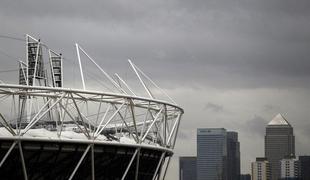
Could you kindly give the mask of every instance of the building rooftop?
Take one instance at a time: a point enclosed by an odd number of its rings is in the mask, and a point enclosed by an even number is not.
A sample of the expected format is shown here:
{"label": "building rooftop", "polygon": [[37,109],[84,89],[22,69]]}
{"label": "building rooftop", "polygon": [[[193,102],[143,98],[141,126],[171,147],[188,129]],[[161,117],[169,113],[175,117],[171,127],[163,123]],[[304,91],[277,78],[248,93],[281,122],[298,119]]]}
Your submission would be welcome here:
{"label": "building rooftop", "polygon": [[268,124],[269,125],[290,125],[288,121],[279,113],[279,114],[274,117]]}
{"label": "building rooftop", "polygon": [[259,162],[264,161],[268,161],[266,157],[258,157],[257,156],[256,161],[261,161]]}

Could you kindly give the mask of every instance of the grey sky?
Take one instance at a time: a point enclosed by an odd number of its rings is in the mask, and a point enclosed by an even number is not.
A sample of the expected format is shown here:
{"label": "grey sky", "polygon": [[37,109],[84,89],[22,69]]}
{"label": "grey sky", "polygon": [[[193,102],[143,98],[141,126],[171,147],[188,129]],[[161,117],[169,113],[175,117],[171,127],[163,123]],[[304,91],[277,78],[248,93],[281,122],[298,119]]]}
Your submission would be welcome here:
{"label": "grey sky", "polygon": [[[194,1],[180,0],[143,0],[84,1],[80,0],[62,1],[21,1],[1,0],[0,5],[0,35],[20,37],[27,33],[40,38],[57,51],[61,51],[68,59],[76,59],[73,43],[78,42],[110,73],[119,72],[130,79],[127,61],[129,57],[167,91],[185,110],[180,138],[176,148],[176,157],[180,155],[195,155],[196,127],[222,127],[239,132],[242,157],[242,171],[249,173],[250,163],[257,156],[263,156],[263,144],[264,126],[280,111],[294,127],[296,138],[296,146],[297,154],[310,154],[310,116],[309,112],[310,102],[310,49],[310,0],[198,0]],[[177,179],[177,158],[175,158],[167,179]],[[0,50],[6,50],[15,56],[22,57],[5,45],[6,40],[0,38]],[[68,64],[68,78],[78,82],[78,78],[74,79],[74,65]],[[7,57],[2,54],[1,64]]]}

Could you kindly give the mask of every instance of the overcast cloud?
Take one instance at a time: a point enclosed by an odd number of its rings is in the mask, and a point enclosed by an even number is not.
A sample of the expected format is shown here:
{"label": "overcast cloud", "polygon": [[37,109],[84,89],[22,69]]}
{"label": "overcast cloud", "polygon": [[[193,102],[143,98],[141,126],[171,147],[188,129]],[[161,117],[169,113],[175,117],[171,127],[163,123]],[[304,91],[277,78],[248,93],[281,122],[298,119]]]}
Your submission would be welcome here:
{"label": "overcast cloud", "polygon": [[[310,93],[310,0],[197,0],[193,1],[183,0],[142,0],[84,1],[80,0],[52,1],[21,1],[1,0],[0,5],[0,34],[22,38],[27,33],[40,38],[52,48],[63,53],[66,58],[75,60],[74,43],[79,42],[95,60],[110,73],[118,72],[130,80],[131,76],[126,60],[130,58],[159,84],[186,110],[181,127],[181,135],[175,150],[176,154],[167,179],[178,179],[177,157],[181,155],[196,155],[196,127],[223,127],[229,130],[238,131],[241,147],[242,173],[250,173],[250,163],[258,156],[264,156],[263,137],[266,124],[278,113],[282,113],[293,126],[296,137],[296,154],[310,154],[310,124],[309,119]],[[24,45],[15,41],[16,46],[8,44],[6,38],[0,38],[0,50],[22,59],[24,54],[15,53],[13,49]],[[77,86],[80,84],[75,65],[67,61],[67,72],[66,80]],[[5,69],[14,59],[0,52],[1,70]],[[8,78],[1,75],[1,80]]]}

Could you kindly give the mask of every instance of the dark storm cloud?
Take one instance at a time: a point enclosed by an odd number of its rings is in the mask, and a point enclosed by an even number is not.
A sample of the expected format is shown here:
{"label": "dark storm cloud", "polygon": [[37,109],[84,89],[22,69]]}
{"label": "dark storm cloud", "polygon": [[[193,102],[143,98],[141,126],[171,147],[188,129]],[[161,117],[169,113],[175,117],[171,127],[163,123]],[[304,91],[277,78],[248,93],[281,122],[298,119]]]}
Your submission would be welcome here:
{"label": "dark storm cloud", "polygon": [[[130,14],[134,15],[131,10],[134,7],[129,7],[134,4],[124,1],[92,1],[94,2],[82,1],[69,0],[67,1],[13,1],[2,1],[2,14],[7,16],[11,16],[21,18],[21,15],[26,18],[30,18],[32,17],[39,18],[46,17],[59,18],[59,17],[76,19],[83,18],[87,19],[91,21],[95,21],[101,19],[109,19],[113,20],[118,19],[130,19]],[[134,12],[138,12],[136,8]]]}
{"label": "dark storm cloud", "polygon": [[[51,41],[49,36],[54,36],[65,41],[81,40],[86,47],[94,51],[93,56],[99,57],[115,66],[112,70],[120,68],[127,58],[132,58],[156,79],[162,81],[168,76],[178,82],[181,73],[185,75],[181,79],[190,83],[208,82],[213,86],[229,88],[244,87],[250,88],[265,87],[275,87],[279,86],[286,87],[307,86],[310,75],[310,60],[308,62],[310,41],[310,24],[309,1],[303,0],[294,2],[287,0],[257,1],[253,0],[189,1],[126,1],[119,0],[115,1],[99,1],[91,3],[87,1],[23,1],[19,2],[7,1],[2,1],[0,14],[8,20],[15,20],[18,24],[26,25],[25,29],[29,30],[38,28],[36,34],[43,34],[45,39]],[[31,23],[36,26],[39,21],[46,22],[45,27],[31,27]],[[161,76],[160,71],[166,71],[165,76]],[[62,29],[63,23],[68,23]],[[57,24],[61,30],[56,30]],[[165,63],[164,68],[159,64]],[[69,47],[66,51],[72,51]],[[19,32],[24,33],[21,28]]]}

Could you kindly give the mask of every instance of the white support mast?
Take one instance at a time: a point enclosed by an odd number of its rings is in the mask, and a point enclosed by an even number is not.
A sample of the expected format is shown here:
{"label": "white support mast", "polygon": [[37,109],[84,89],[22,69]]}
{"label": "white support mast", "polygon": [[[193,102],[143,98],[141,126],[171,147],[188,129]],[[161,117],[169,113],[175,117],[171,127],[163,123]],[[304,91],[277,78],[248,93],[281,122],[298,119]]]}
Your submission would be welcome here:
{"label": "white support mast", "polygon": [[83,70],[82,66],[81,61],[79,50],[79,45],[77,43],[75,44],[76,48],[77,54],[79,65],[82,82],[83,88],[85,91],[86,89],[84,78]]}
{"label": "white support mast", "polygon": [[140,76],[136,69],[134,65],[129,58],[128,61],[130,64],[132,68],[136,74],[140,82],[143,86],[146,91],[151,99],[154,99],[154,97],[151,92],[146,85]]}

